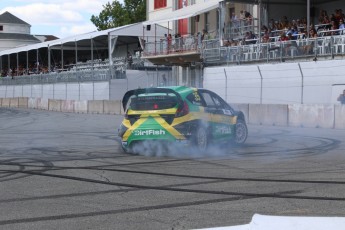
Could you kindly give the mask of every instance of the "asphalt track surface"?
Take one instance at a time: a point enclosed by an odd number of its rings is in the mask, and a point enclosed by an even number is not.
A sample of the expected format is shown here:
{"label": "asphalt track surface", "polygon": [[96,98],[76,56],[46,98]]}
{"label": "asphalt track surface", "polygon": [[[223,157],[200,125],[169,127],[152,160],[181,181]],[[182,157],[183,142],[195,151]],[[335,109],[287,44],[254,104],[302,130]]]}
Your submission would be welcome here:
{"label": "asphalt track surface", "polygon": [[181,153],[165,153],[142,155],[124,154],[121,149],[116,135],[122,116],[61,113],[35,110],[0,108],[0,229],[174,229],[188,229],[248,224],[255,213],[270,215],[295,216],[345,216],[345,130],[295,128],[249,125],[249,136],[245,145],[241,147],[232,146],[214,147],[207,153],[200,154],[196,152],[186,150]]}

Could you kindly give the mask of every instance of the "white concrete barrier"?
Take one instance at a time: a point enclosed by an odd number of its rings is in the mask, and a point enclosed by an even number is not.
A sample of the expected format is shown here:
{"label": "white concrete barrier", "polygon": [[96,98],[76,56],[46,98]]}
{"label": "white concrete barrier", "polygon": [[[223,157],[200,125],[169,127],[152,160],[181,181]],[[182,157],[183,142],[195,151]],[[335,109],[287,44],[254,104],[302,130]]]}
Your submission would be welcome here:
{"label": "white concrete barrier", "polygon": [[74,111],[74,100],[62,100],[61,103],[61,112],[69,112],[73,113]]}
{"label": "white concrete barrier", "polygon": [[3,98],[2,101],[2,107],[10,107],[10,98]]}
{"label": "white concrete barrier", "polygon": [[88,113],[93,113],[102,114],[104,111],[104,101],[102,100],[92,100],[88,101]]}
{"label": "white concrete barrier", "polygon": [[[293,104],[285,105],[263,104],[232,104],[234,109],[242,111],[246,118],[247,123],[252,124],[285,126],[323,128],[328,128],[345,129],[345,105],[319,104]],[[60,100],[40,98],[34,98],[21,97],[17,98],[0,98],[0,107],[17,107],[24,108],[48,110],[60,112],[90,113],[105,114],[124,114],[121,101],[115,100],[84,100],[80,101],[68,100]]]}
{"label": "white concrete barrier", "polygon": [[334,105],[320,104],[292,104],[288,105],[289,115],[289,120],[288,125],[291,126],[303,127],[326,128],[334,128]]}
{"label": "white concrete barrier", "polygon": [[104,100],[104,113],[107,114],[121,114],[121,102],[117,100]]}
{"label": "white concrete barrier", "polygon": [[334,117],[335,121],[334,124],[334,128],[339,129],[345,129],[345,105],[337,105],[335,106]]}
{"label": "white concrete barrier", "polygon": [[37,98],[37,108],[43,110],[48,110],[49,106],[48,101],[48,99],[44,98]]}
{"label": "white concrete barrier", "polygon": [[263,104],[262,104],[249,104],[249,116],[248,123],[253,124],[266,125],[270,125],[287,126],[288,124],[288,106],[286,105]]}
{"label": "white concrete barrier", "polygon": [[37,98],[31,98],[31,96],[28,100],[28,108],[33,109],[38,109],[38,107]]}
{"label": "white concrete barrier", "polygon": [[61,100],[49,99],[48,102],[48,109],[51,111],[56,111],[61,112]]}
{"label": "white concrete barrier", "polygon": [[87,113],[88,111],[88,102],[87,100],[84,100],[80,101],[74,101],[74,112],[79,113]]}
{"label": "white concrete barrier", "polygon": [[28,98],[26,97],[19,97],[18,100],[18,107],[21,108],[28,108]]}
{"label": "white concrete barrier", "polygon": [[19,103],[19,99],[17,98],[10,98],[10,107],[14,107],[17,108]]}

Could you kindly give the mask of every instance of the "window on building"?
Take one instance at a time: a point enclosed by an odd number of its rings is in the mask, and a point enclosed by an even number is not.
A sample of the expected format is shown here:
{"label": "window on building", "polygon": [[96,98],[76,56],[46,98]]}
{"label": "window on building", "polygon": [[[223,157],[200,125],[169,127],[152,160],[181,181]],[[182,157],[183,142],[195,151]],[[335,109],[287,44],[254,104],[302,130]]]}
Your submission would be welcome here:
{"label": "window on building", "polygon": [[3,27],[4,26],[0,25],[0,31],[3,31]]}
{"label": "window on building", "polygon": [[154,9],[156,9],[163,8],[167,6],[167,0],[154,0]]}

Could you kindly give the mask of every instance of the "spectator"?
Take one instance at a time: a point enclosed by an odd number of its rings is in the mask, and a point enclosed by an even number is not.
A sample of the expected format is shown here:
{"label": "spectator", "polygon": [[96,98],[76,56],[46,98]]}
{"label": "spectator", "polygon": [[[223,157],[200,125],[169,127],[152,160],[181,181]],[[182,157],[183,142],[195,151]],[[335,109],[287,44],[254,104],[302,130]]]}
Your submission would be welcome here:
{"label": "spectator", "polygon": [[165,74],[163,74],[162,77],[162,84],[161,82],[162,86],[167,86],[167,80]]}
{"label": "spectator", "polygon": [[206,40],[209,39],[209,35],[206,29],[203,29],[202,37],[201,38],[202,40]]}
{"label": "spectator", "polygon": [[255,44],[256,42],[256,36],[251,32],[253,31],[250,31],[246,32],[244,39],[246,41],[245,44]]}
{"label": "spectator", "polygon": [[131,68],[133,63],[133,59],[131,54],[129,51],[127,54],[127,60],[128,68]]}
{"label": "spectator", "polygon": [[[302,47],[303,54],[306,55],[310,54],[313,49],[315,45],[315,41],[313,40],[312,40],[308,42],[310,43]],[[317,38],[317,33],[315,29],[313,29],[315,28],[311,29],[309,34],[309,38],[315,38],[313,39]]]}
{"label": "spectator", "polygon": [[245,20],[245,11],[241,10],[240,13],[239,19],[241,20]]}
{"label": "spectator", "polygon": [[172,36],[170,33],[167,38],[168,48],[168,54],[172,48]]}
{"label": "spectator", "polygon": [[344,34],[345,27],[344,20],[345,19],[340,19],[339,24],[339,28],[338,29],[342,31],[339,31],[339,34]]}
{"label": "spectator", "polygon": [[268,25],[268,27],[270,30],[274,30],[278,29],[276,28],[274,19],[270,19],[270,21]]}
{"label": "spectator", "polygon": [[328,18],[327,12],[328,11],[326,11],[322,9],[321,8],[318,20],[320,24],[322,24],[325,17],[326,15]]}
{"label": "spectator", "polygon": [[244,12],[246,23],[246,25],[251,25],[252,23],[253,16],[252,18],[252,16],[249,12],[245,11]]}
{"label": "spectator", "polygon": [[239,24],[239,20],[236,14],[234,13],[236,12],[232,12],[232,14],[230,18],[230,22],[231,22],[233,27],[234,27],[235,32],[237,32],[240,25]]}
{"label": "spectator", "polygon": [[344,105],[345,103],[345,88],[343,91],[343,94],[340,94],[337,99],[337,101],[338,101],[342,104]]}

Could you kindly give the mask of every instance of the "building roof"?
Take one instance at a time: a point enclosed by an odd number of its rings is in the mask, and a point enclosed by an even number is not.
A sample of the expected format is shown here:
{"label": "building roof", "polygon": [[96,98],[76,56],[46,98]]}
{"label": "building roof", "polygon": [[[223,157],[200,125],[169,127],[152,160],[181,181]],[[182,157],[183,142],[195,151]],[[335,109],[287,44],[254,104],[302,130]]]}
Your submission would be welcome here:
{"label": "building roof", "polygon": [[203,2],[198,4],[194,4],[187,7],[182,8],[160,16],[147,21],[143,22],[144,25],[155,24],[169,21],[173,21],[185,18],[189,18],[209,11],[215,9],[219,6],[219,2],[222,0],[209,0],[211,1]]}
{"label": "building roof", "polygon": [[59,38],[53,35],[34,35],[36,38],[43,42],[56,40],[59,39]]}
{"label": "building roof", "polygon": [[[133,36],[137,37],[140,36],[144,36],[147,40],[147,42],[151,42],[155,39],[154,36],[163,37],[164,33],[168,33],[169,30],[165,27],[159,26],[154,30],[146,31],[145,27],[142,22],[138,22],[140,23],[136,23],[115,28],[107,29],[107,30],[91,32],[72,36],[66,38],[32,44],[28,45],[0,51],[0,56],[5,55],[27,51],[41,48],[45,48],[64,45],[64,49],[68,49],[68,45],[72,45],[73,50],[75,46],[74,42],[78,41],[78,46],[90,46],[90,39],[94,39],[98,38],[104,42],[107,49],[108,47],[108,36]],[[122,41],[128,42],[128,37]],[[0,36],[2,35],[0,32]]]}
{"label": "building roof", "polygon": [[31,26],[31,25],[20,19],[7,11],[5,12],[4,13],[0,15],[0,23],[19,24],[23,24],[26,25]]}
{"label": "building roof", "polygon": [[17,40],[28,40],[40,42],[40,40],[35,37],[34,36],[29,34],[13,33],[0,33],[0,40],[12,40],[10,39]]}

